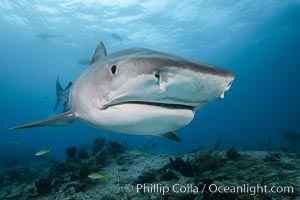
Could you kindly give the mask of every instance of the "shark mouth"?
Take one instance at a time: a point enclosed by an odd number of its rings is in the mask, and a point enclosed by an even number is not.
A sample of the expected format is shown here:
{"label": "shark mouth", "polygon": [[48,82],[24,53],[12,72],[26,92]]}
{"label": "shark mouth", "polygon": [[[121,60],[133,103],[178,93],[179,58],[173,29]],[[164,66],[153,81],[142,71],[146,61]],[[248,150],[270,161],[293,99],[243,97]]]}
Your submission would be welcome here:
{"label": "shark mouth", "polygon": [[154,106],[166,108],[171,109],[181,109],[190,110],[194,111],[196,108],[195,106],[189,105],[180,104],[162,103],[154,102],[136,101],[130,101],[126,102],[122,102],[113,104],[110,104],[103,106],[103,109],[106,109],[113,106],[125,104],[137,104],[150,106]]}

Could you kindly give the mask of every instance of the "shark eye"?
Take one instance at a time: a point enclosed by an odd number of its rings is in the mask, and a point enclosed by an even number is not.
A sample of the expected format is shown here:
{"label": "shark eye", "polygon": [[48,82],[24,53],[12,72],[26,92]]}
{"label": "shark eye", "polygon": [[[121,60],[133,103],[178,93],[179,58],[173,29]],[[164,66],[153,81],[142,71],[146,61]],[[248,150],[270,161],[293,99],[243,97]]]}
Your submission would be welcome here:
{"label": "shark eye", "polygon": [[156,79],[158,79],[159,81],[160,77],[159,73],[155,73],[155,75],[154,75]]}
{"label": "shark eye", "polygon": [[115,77],[117,73],[117,69],[116,65],[113,65],[111,68],[111,72]]}

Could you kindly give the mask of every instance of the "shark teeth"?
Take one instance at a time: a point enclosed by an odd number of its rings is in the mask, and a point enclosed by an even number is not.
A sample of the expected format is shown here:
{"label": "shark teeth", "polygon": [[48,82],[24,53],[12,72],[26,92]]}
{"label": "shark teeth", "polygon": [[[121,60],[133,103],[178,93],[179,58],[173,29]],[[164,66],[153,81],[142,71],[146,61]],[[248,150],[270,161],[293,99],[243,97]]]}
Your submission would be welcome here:
{"label": "shark teeth", "polygon": [[223,100],[225,92],[229,90],[231,86],[232,82],[230,82],[225,89],[223,93],[221,93],[220,98],[222,98]]}
{"label": "shark teeth", "polygon": [[220,98],[222,98],[223,100],[224,96],[224,91],[220,96]]}

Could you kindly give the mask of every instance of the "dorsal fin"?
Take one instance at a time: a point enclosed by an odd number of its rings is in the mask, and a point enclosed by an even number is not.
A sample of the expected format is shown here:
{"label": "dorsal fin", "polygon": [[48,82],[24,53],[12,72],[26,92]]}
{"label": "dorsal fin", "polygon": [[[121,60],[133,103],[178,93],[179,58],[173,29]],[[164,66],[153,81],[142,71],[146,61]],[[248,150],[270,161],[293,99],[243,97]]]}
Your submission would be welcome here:
{"label": "dorsal fin", "polygon": [[98,61],[106,56],[107,56],[107,54],[105,46],[103,42],[101,41],[100,41],[96,49],[95,48],[95,52],[90,63],[90,65],[91,65]]}

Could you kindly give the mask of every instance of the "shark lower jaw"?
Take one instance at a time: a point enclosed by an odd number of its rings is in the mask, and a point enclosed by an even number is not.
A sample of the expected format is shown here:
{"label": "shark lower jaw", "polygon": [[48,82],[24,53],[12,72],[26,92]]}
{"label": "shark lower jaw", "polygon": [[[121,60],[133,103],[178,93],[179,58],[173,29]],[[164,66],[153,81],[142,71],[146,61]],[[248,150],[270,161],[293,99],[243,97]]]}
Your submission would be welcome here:
{"label": "shark lower jaw", "polygon": [[100,109],[103,110],[114,107],[115,106],[119,106],[129,104],[134,104],[147,106],[158,107],[166,109],[183,110],[189,110],[194,111],[196,108],[196,106],[184,104],[172,103],[153,102],[142,101],[130,101],[126,102],[123,102],[112,104],[105,105]]}
{"label": "shark lower jaw", "polygon": [[179,129],[185,126],[191,122],[193,118],[195,113],[194,109],[195,107],[187,105],[174,104],[170,105],[169,103],[162,105],[162,103],[136,102],[130,101],[132,102],[124,102],[108,106],[106,109],[101,110],[97,109],[93,109],[89,111],[89,115],[80,115],[83,121],[95,127],[121,133],[153,135],[157,135],[165,133]]}

